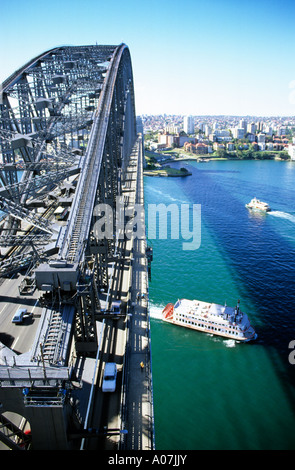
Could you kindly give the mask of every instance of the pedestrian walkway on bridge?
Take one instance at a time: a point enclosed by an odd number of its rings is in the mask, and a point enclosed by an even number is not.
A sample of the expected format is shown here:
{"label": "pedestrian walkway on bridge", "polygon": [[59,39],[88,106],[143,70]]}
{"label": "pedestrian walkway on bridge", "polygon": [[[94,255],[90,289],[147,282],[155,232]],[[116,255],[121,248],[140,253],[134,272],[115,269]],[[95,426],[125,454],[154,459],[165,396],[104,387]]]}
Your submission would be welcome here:
{"label": "pedestrian walkway on bridge", "polygon": [[146,259],[143,253],[145,242],[141,240],[136,240],[134,253],[133,278],[132,316],[130,316],[129,339],[127,354],[128,385],[127,398],[127,411],[126,409],[128,428],[128,433],[126,441],[126,448],[129,450],[152,450],[154,445],[153,401],[152,384],[151,358],[150,343],[150,334],[148,310],[147,273]]}
{"label": "pedestrian walkway on bridge", "polygon": [[[154,441],[154,424],[153,401],[152,378],[150,332],[148,301],[148,270],[146,252],[147,244],[145,238],[141,239],[135,237],[133,247],[132,277],[131,284],[131,314],[129,317],[129,337],[127,343],[127,385],[126,422],[128,432],[124,448],[131,450],[153,450],[155,446]],[[138,145],[138,164],[136,200],[138,204],[144,204],[143,171],[143,159],[142,146]]]}

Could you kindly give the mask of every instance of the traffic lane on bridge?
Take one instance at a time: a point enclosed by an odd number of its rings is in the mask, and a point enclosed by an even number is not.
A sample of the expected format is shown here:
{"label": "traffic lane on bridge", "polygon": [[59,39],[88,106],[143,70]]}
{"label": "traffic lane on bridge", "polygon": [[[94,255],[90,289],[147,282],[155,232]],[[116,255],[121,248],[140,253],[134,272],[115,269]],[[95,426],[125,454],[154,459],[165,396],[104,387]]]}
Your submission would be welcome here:
{"label": "traffic lane on bridge", "polygon": [[[126,342],[126,318],[121,318],[117,320],[108,319],[108,332],[106,332],[106,339],[104,343],[104,348],[101,354],[101,361],[97,378],[93,410],[91,422],[91,427],[100,429],[101,436],[89,439],[86,449],[118,449],[118,435],[111,436],[112,430],[120,428],[121,424],[121,419],[120,415],[121,405],[122,379],[124,355]],[[117,375],[116,388],[115,392],[102,392],[102,383],[104,370],[106,362],[115,362],[117,365]],[[111,338],[111,341],[106,340]],[[103,435],[104,431],[107,434]]]}
{"label": "traffic lane on bridge", "polygon": [[[42,311],[42,309],[38,304],[38,297],[36,294],[23,296],[19,294],[18,286],[19,286],[21,276],[14,276],[4,280],[0,287],[0,341],[6,346],[20,354],[28,351],[31,347],[34,341],[38,326]],[[26,308],[29,315],[25,317],[22,324],[16,324],[12,323],[12,319],[18,308]]]}
{"label": "traffic lane on bridge", "polygon": [[106,434],[104,439],[102,442],[104,450],[118,450],[120,436],[117,431],[117,430],[121,428],[121,413],[122,391],[123,370],[124,362],[124,356],[126,348],[126,336],[127,318],[123,318],[113,321],[116,333],[115,338],[115,345],[114,354],[110,356],[109,361],[116,362],[118,372],[117,377],[116,390],[112,393],[105,393],[103,411],[101,423],[106,427]]}

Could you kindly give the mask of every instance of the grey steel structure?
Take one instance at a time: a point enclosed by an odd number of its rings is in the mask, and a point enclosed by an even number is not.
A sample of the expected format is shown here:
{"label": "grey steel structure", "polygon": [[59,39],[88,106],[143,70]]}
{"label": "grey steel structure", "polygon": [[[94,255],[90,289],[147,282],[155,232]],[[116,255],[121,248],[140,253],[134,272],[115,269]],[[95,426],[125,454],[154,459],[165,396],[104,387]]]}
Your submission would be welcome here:
{"label": "grey steel structure", "polygon": [[[0,223],[0,244],[2,251],[0,266],[0,276],[5,277],[24,269],[26,273],[20,287],[20,293],[37,290],[43,313],[35,343],[28,354],[18,356],[2,345],[2,362],[0,366],[0,403],[5,401],[23,416],[29,411],[32,422],[38,410],[38,419],[48,419],[48,408],[51,415],[58,414],[52,421],[63,423],[60,430],[55,430],[59,448],[68,448],[66,432],[67,415],[73,413],[67,396],[71,381],[71,339],[74,334],[76,355],[94,358],[98,347],[96,319],[111,308],[110,299],[104,295],[109,285],[108,265],[114,258],[118,244],[116,237],[98,240],[95,236],[96,204],[104,203],[115,209],[116,199],[122,192],[122,183],[125,179],[128,162],[137,138],[132,69],[129,49],[125,44],[117,46],[92,45],[54,48],[36,57],[3,82],[0,109],[0,151],[2,158],[0,169],[0,208],[3,214]],[[57,224],[53,215],[59,211],[62,220],[65,213],[69,220]]]}

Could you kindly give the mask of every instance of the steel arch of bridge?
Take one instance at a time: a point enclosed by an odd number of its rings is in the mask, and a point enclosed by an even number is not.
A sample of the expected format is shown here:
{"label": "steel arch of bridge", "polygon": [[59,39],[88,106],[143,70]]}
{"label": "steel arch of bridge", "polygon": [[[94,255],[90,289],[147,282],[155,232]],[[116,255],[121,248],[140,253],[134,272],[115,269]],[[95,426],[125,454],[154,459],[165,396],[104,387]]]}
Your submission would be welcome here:
{"label": "steel arch of bridge", "polygon": [[[123,44],[119,46],[81,46],[56,48],[39,55],[9,77],[2,85],[2,98],[0,106],[0,150],[2,157],[0,168],[0,207],[4,213],[2,217],[0,246],[16,246],[19,253],[22,246],[36,242],[30,254],[26,253],[26,260],[36,257],[43,236],[47,243],[48,235],[55,231],[50,225],[47,215],[34,208],[41,201],[46,202],[52,193],[68,177],[80,174],[76,194],[71,213],[76,214],[83,211],[82,195],[89,198],[89,190],[85,193],[90,176],[89,172],[97,163],[94,159],[100,159],[96,176],[92,182],[92,192],[98,192],[95,198],[102,202],[114,200],[120,189],[120,181],[126,167],[126,160],[136,138],[134,95],[131,61],[128,47]],[[73,216],[67,226],[66,241],[70,247],[60,246],[60,257],[76,262],[81,261],[86,240],[88,240],[91,207],[84,218],[83,225],[88,224],[77,241],[75,234],[81,227],[81,223]],[[32,227],[29,239],[20,230],[21,221],[28,222]],[[12,266],[4,262],[0,268],[2,273],[18,267],[20,256]]]}
{"label": "steel arch of bridge", "polygon": [[[107,264],[115,249],[115,240],[93,241],[92,233],[95,220],[93,212],[96,203],[107,203],[114,207],[127,167],[128,159],[137,137],[132,69],[129,48],[124,44],[117,46],[71,46],[54,48],[36,57],[14,73],[3,83],[0,105],[0,208],[2,215],[0,222],[0,245],[2,249],[2,258],[0,262],[0,277],[22,269],[28,269],[26,279],[34,275],[36,286],[52,300],[62,293],[63,300],[84,289],[78,308],[82,320],[84,305],[91,305],[93,315],[99,311],[98,289],[107,287],[108,281]],[[52,217],[60,202],[60,196],[64,196],[63,204],[71,204],[67,223],[58,225]],[[93,334],[93,321],[90,326],[82,325],[81,330],[82,340]]]}
{"label": "steel arch of bridge", "polygon": [[[137,134],[131,61],[128,47],[122,44],[118,46],[93,46],[59,47],[40,54],[14,73],[2,84],[0,102],[0,283],[2,285],[1,320],[3,328],[0,345],[0,440],[11,448],[29,445],[34,449],[60,449],[85,448],[92,448],[99,444],[108,447],[109,442],[98,443],[96,435],[84,433],[94,424],[100,430],[115,426],[130,433],[111,442],[116,448],[149,449],[153,446],[153,408],[148,305],[148,281],[147,248],[144,230],[143,139]],[[101,392],[104,363],[112,361],[118,364],[117,388],[112,401]],[[108,214],[112,230],[102,237],[99,229],[102,207],[113,209]],[[16,413],[29,421],[31,432],[29,440],[18,422],[5,412]],[[23,327],[11,324],[17,308],[27,307]],[[139,360],[145,363],[145,373],[138,365]],[[119,200],[119,218],[117,222],[117,204]],[[14,335],[19,334],[12,344]]]}

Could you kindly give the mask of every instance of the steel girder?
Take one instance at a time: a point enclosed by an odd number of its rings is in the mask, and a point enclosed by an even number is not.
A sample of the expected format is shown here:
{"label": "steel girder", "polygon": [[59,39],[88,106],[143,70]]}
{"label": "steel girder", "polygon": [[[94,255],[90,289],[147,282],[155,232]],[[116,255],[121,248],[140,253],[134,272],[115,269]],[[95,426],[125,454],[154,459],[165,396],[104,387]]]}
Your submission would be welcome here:
{"label": "steel girder", "polygon": [[[90,344],[88,351],[94,351],[97,345],[95,317],[100,311],[99,291],[108,286],[108,264],[113,255],[116,243],[115,239],[96,240],[95,236],[96,204],[107,203],[115,211],[116,197],[121,194],[121,182],[125,177],[129,156],[136,140],[136,121],[132,69],[129,48],[123,44],[119,46],[79,46],[54,48],[33,59],[7,79],[2,86],[3,93],[0,105],[0,209],[5,212],[0,221],[0,241],[7,251],[0,263],[0,276],[26,268],[35,274],[36,285],[41,291],[51,287],[50,299],[63,297],[63,304],[74,294],[76,299],[76,311],[75,334],[77,343]],[[68,220],[60,224],[53,215],[63,194],[63,186],[69,177],[74,188]],[[57,263],[64,268],[62,277]],[[14,254],[14,258],[9,258],[10,248]]]}
{"label": "steel girder", "polygon": [[[37,229],[38,248],[41,244],[41,239],[44,232],[44,243],[48,243],[48,234],[51,225],[46,217],[43,221],[42,209],[28,209],[28,204],[35,198],[43,200],[45,213],[49,205],[57,206],[56,200],[50,199],[50,195],[67,178],[76,173],[81,172],[77,185],[85,178],[86,170],[85,160],[90,151],[88,147],[89,140],[96,132],[96,141],[95,146],[99,145],[101,154],[99,171],[91,189],[95,194],[92,206],[84,219],[83,227],[87,225],[78,241],[79,248],[74,254],[61,246],[60,257],[81,260],[91,231],[93,204],[99,201],[114,201],[119,189],[121,175],[125,167],[126,156],[134,141],[136,133],[133,82],[130,55],[126,45],[119,46],[79,46],[55,48],[39,55],[9,77],[2,85],[2,98],[0,106],[0,191],[2,211],[8,215],[0,220],[1,237],[19,247],[20,251],[31,242],[19,232],[24,223]],[[72,210],[67,226],[67,244],[75,245],[76,241],[74,234],[79,224]],[[75,195],[73,206],[83,208],[80,204],[84,191],[80,188]],[[102,118],[105,124],[102,132]]]}

